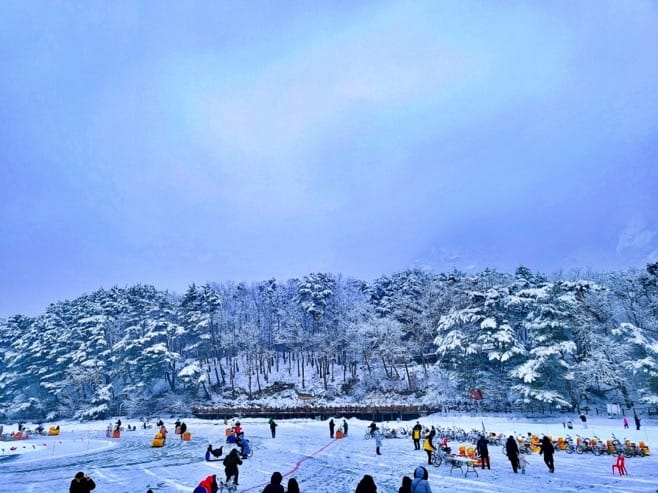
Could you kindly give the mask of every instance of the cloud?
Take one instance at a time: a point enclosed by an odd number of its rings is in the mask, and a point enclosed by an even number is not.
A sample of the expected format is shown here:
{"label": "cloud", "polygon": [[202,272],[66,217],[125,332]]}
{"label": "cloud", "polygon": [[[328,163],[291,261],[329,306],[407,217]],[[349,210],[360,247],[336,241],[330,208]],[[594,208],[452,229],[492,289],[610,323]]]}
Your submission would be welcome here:
{"label": "cloud", "polygon": [[623,230],[619,237],[616,249],[618,253],[622,254],[626,253],[649,252],[658,248],[658,231],[645,222],[638,220],[634,220]]}

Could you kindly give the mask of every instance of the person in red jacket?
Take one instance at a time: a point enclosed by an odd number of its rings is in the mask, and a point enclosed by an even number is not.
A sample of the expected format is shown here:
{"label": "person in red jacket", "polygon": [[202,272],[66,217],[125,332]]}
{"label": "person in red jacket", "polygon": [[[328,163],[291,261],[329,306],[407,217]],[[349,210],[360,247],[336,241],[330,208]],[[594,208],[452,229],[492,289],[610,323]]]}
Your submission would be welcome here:
{"label": "person in red jacket", "polygon": [[216,480],[216,475],[210,475],[200,482],[198,486],[195,489],[193,493],[215,493],[218,491],[219,487]]}

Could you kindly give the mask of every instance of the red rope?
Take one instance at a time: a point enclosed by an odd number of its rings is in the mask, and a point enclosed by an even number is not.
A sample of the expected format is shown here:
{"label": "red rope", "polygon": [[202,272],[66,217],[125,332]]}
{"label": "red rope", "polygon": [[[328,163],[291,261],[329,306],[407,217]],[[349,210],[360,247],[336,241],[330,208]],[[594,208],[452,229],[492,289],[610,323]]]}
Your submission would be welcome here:
{"label": "red rope", "polygon": [[[297,461],[294,466],[291,470],[287,472],[282,474],[284,478],[298,471],[302,463],[307,460],[312,458],[333,444],[338,440],[334,439],[317,450],[313,452],[309,455]],[[256,489],[260,489],[270,483],[266,482],[240,491],[247,492]]]}

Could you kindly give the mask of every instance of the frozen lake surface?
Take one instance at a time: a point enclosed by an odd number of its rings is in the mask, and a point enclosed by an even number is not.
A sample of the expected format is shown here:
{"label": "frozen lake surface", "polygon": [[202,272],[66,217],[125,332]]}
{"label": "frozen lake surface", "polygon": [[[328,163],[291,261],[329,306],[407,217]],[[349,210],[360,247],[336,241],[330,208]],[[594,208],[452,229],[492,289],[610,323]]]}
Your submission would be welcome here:
{"label": "frozen lake surface", "polygon": [[[0,493],[66,492],[74,474],[81,469],[96,481],[98,493],[144,493],[150,487],[155,492],[191,492],[202,479],[212,473],[224,478],[222,462],[206,462],[203,457],[209,442],[216,446],[224,444],[226,426],[223,421],[184,419],[192,436],[191,441],[184,441],[171,432],[164,448],[151,448],[155,428],[123,431],[119,439],[106,438],[107,421],[86,423],[60,422],[61,434],[55,437],[39,436],[22,441],[0,441]],[[284,476],[284,486],[290,476],[297,478],[303,493],[352,493],[363,474],[372,474],[378,487],[378,493],[397,493],[403,475],[412,476],[416,466],[427,464],[424,451],[415,451],[410,437],[384,440],[381,456],[375,455],[375,441],[363,439],[368,422],[351,419],[348,437],[340,440],[330,440],[327,421],[303,420],[278,421],[277,437],[272,440],[266,420],[245,418],[240,420],[255,453],[240,468],[240,492],[261,492],[273,472],[280,471]],[[550,474],[539,455],[529,455],[527,474],[514,474],[500,447],[490,445],[491,469],[464,477],[458,470],[451,472],[449,466],[428,467],[433,492],[448,491],[493,493],[498,492],[612,492],[655,493],[658,489],[658,455],[626,459],[629,476],[612,475],[613,456],[555,452],[555,474]],[[567,434],[608,438],[614,433],[619,439],[628,438],[634,442],[646,441],[654,454],[658,451],[658,434],[653,423],[644,419],[642,430],[624,429],[620,419],[590,418],[587,429],[574,420],[574,430],[564,430],[561,418],[537,420],[520,417],[454,416],[433,415],[419,420],[423,425],[481,430],[484,422],[487,432],[510,434],[549,434],[555,438]],[[416,421],[383,423],[391,427],[411,427]],[[175,418],[163,419],[168,429],[173,431]],[[139,421],[122,418],[123,424],[141,425]],[[455,451],[459,444],[451,441],[450,445]]]}

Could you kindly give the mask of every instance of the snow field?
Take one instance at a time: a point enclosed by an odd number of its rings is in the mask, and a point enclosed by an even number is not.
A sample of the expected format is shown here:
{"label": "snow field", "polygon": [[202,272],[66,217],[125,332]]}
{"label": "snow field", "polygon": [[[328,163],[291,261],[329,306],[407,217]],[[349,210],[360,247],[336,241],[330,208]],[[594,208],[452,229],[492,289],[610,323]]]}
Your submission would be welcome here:
{"label": "snow field", "polygon": [[[62,433],[56,437],[36,437],[23,442],[0,442],[0,446],[13,445],[26,446],[25,451],[0,458],[0,492],[66,491],[73,475],[80,469],[95,478],[98,493],[145,492],[149,487],[155,492],[190,492],[207,474],[215,474],[224,478],[222,462],[205,462],[204,453],[209,441],[216,447],[225,443],[225,423],[193,419],[184,419],[193,437],[188,443],[171,432],[163,448],[151,448],[150,443],[156,429],[123,431],[120,439],[105,438],[106,422],[60,422]],[[419,419],[422,425],[481,430],[483,422],[487,432],[510,434],[550,434],[555,438],[566,434],[607,438],[613,433],[620,439],[645,440],[652,449],[652,456],[626,459],[629,476],[612,475],[611,467],[615,457],[555,453],[556,474],[549,474],[540,455],[529,455],[526,474],[514,474],[500,446],[490,446],[492,468],[467,477],[445,465],[439,467],[427,466],[433,492],[448,491],[493,493],[498,492],[541,491],[580,492],[584,489],[599,492],[655,492],[658,488],[657,433],[649,420],[642,420],[649,428],[623,430],[620,419],[590,418],[587,429],[578,423],[573,430],[564,430],[561,419],[531,420],[520,417],[483,417],[434,415]],[[384,440],[381,456],[375,455],[375,441],[362,438],[369,422],[350,418],[349,436],[338,441],[329,439],[328,421],[304,420],[278,420],[277,436],[272,440],[266,419],[240,419],[255,454],[240,467],[240,492],[261,492],[273,471],[280,471],[287,478],[296,477],[304,493],[347,493],[353,491],[363,474],[372,474],[380,493],[397,493],[403,475],[413,476],[413,470],[420,465],[427,465],[425,451],[415,451],[410,437]],[[415,421],[383,423],[393,427],[412,427]],[[172,430],[175,418],[165,419],[166,426]],[[122,418],[124,424],[139,424],[137,420]],[[460,443],[450,442],[454,451]]]}

